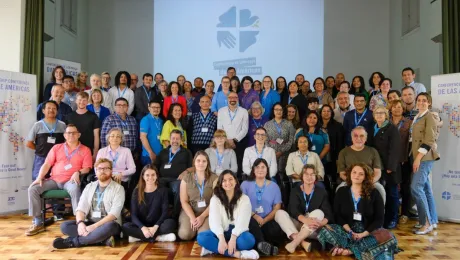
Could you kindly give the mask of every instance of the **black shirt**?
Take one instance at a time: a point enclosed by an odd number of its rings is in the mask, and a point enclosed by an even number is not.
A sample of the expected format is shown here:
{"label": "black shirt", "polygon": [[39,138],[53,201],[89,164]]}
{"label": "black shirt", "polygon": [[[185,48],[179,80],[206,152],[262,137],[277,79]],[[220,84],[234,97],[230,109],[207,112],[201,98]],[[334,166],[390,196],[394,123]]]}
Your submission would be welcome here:
{"label": "black shirt", "polygon": [[167,220],[169,203],[168,200],[168,189],[159,187],[154,191],[148,193],[144,192],[144,202],[139,205],[138,194],[138,189],[136,188],[133,192],[131,203],[131,216],[132,222],[140,228],[145,227],[152,227],[155,225],[161,225],[166,218]]}
{"label": "black shirt", "polygon": [[148,106],[150,101],[155,100],[156,98],[156,92],[151,86],[148,90],[145,86],[140,86],[140,87],[136,89],[134,94],[135,106],[137,112],[136,117],[137,118],[142,118],[149,113]]}
{"label": "black shirt", "polygon": [[303,196],[303,192],[300,186],[298,186],[291,190],[288,208],[289,215],[294,219],[298,220],[299,215],[304,215],[308,212],[311,212],[317,209],[322,210],[329,223],[333,223],[333,214],[326,190],[320,187],[315,186],[314,192],[308,207],[308,210],[306,210],[306,202],[305,198],[306,196],[307,201],[310,200],[310,195]]}
{"label": "black shirt", "polygon": [[99,119],[95,113],[87,111],[83,114],[79,114],[75,111],[68,116],[68,123],[76,125],[77,129],[81,134],[79,141],[84,145],[88,147],[93,154],[94,142],[94,134],[93,129],[101,129],[101,123]]}
{"label": "black shirt", "polygon": [[181,173],[192,166],[192,162],[193,158],[192,153],[187,149],[181,146],[179,151],[172,155],[173,157],[171,161],[171,167],[165,169],[165,165],[169,164],[169,158],[170,146],[162,150],[157,157],[155,164],[160,173],[160,178],[172,178],[176,179]]}

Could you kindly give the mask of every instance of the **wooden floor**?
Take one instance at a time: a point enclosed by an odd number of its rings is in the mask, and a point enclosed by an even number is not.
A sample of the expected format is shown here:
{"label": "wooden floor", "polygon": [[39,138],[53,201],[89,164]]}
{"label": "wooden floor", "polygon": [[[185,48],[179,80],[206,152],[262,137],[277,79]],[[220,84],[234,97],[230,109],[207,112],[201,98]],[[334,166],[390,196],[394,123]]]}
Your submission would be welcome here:
{"label": "wooden floor", "polygon": [[[196,242],[158,243],[153,244],[141,243],[127,243],[127,241],[117,241],[116,248],[102,247],[87,247],[74,249],[56,250],[51,245],[54,238],[62,235],[59,229],[59,222],[48,227],[46,232],[29,238],[23,234],[31,222],[31,218],[24,215],[0,216],[0,259],[189,259],[187,260],[198,259],[201,249]],[[460,249],[460,224],[441,223],[436,231],[429,235],[423,236],[416,236],[412,234],[412,226],[416,223],[412,221],[397,228],[394,232],[399,242],[399,246],[405,251],[397,254],[396,259],[460,259],[458,253]],[[308,254],[298,248],[295,254],[288,255],[283,247],[279,256],[270,259],[352,259],[348,257],[332,257],[326,252],[320,252],[316,250]],[[220,257],[208,256],[201,259],[215,259]]]}

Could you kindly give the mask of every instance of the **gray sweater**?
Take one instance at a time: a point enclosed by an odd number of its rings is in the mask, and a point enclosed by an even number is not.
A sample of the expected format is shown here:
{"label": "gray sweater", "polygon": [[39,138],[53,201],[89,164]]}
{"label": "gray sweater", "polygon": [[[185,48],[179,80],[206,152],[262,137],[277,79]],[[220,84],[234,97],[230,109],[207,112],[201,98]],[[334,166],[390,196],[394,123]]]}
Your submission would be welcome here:
{"label": "gray sweater", "polygon": [[235,173],[237,173],[238,169],[237,161],[235,152],[231,149],[225,149],[223,154],[222,167],[218,169],[217,164],[218,166],[218,161],[216,153],[216,148],[208,148],[204,151],[208,154],[210,162],[212,172],[216,173],[218,175],[225,170],[229,169],[230,170]]}

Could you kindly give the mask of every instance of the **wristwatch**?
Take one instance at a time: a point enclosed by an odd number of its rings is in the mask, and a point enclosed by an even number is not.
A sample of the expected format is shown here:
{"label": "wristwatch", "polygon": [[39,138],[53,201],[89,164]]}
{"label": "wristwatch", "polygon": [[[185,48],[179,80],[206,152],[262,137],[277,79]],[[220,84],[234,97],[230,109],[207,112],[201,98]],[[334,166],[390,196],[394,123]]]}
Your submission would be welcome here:
{"label": "wristwatch", "polygon": [[77,221],[76,223],[77,227],[80,223],[84,223],[84,221],[83,220],[79,220],[81,221]]}

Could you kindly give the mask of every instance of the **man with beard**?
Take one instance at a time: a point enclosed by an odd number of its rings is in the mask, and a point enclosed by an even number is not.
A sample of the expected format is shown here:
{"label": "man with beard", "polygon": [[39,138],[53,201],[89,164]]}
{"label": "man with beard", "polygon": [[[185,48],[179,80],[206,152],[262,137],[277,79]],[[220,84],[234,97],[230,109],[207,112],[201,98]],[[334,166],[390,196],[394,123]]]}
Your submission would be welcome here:
{"label": "man with beard", "polygon": [[344,118],[346,113],[352,110],[354,108],[350,105],[349,94],[350,93],[344,92],[339,92],[337,96],[337,100],[338,106],[334,111],[334,119],[338,122],[342,124],[343,124]]}
{"label": "man with beard", "polygon": [[415,97],[416,99],[414,88],[410,86],[406,86],[404,87],[403,87],[401,92],[402,94],[402,99],[404,103],[406,106],[406,112],[404,112],[403,116],[408,119],[413,120],[416,114],[417,115],[418,114],[418,110],[416,108]]}
{"label": "man with beard", "polygon": [[53,247],[59,249],[88,246],[89,245],[104,245],[114,247],[114,236],[119,234],[121,230],[121,211],[123,207],[125,199],[125,192],[123,187],[115,181],[112,180],[112,161],[105,158],[101,158],[96,162],[94,166],[98,180],[87,185],[84,190],[77,208],[76,215],[76,219],[64,222],[61,226],[61,232],[69,237],[65,238],[56,238],[53,243]]}

